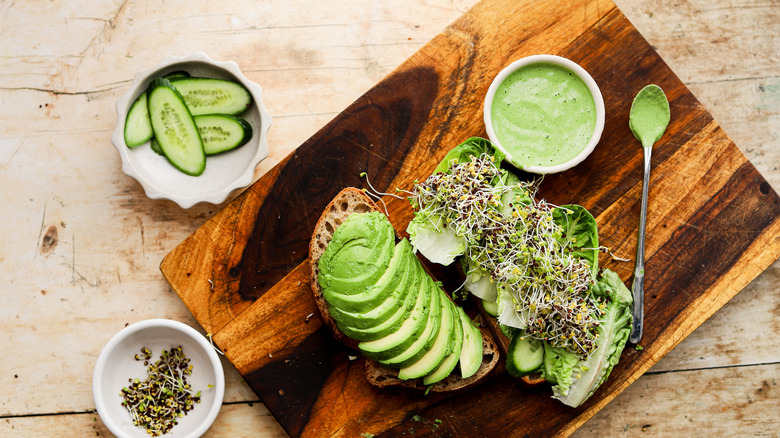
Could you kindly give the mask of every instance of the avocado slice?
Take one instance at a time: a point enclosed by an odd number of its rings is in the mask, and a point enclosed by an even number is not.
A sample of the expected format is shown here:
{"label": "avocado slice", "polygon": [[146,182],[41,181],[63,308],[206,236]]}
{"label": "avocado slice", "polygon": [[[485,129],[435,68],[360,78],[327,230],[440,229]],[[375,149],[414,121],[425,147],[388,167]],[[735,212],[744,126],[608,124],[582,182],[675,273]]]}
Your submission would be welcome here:
{"label": "avocado slice", "polygon": [[375,308],[387,299],[396,289],[409,273],[409,265],[416,257],[412,252],[409,240],[403,239],[396,246],[388,268],[375,284],[362,292],[351,295],[345,295],[331,289],[323,289],[323,295],[329,305],[353,313],[363,313]]}
{"label": "avocado slice", "polygon": [[460,355],[459,361],[461,374],[461,378],[465,379],[476,373],[482,363],[483,351],[482,334],[462,308],[457,307],[463,329],[463,346]]}
{"label": "avocado slice", "polygon": [[[339,329],[350,338],[360,341],[370,341],[382,338],[398,330],[409,316],[416,304],[419,294],[425,294],[423,276],[426,275],[420,263],[412,260],[411,267],[407,270],[406,281],[400,283],[396,291],[378,307],[365,314],[347,313],[335,308],[330,314],[338,313],[337,321]],[[339,323],[339,319],[346,320],[348,315],[351,321],[357,320],[360,327],[345,325],[349,322]],[[386,314],[390,315],[383,322],[381,316]],[[395,309],[393,314],[388,309]],[[372,314],[380,316],[375,318]]]}
{"label": "avocado slice", "polygon": [[[423,293],[419,293],[414,307],[409,315],[400,327],[395,331],[388,334],[384,337],[376,340],[358,343],[358,347],[365,356],[375,360],[382,360],[394,357],[404,351],[424,332],[430,309],[430,298],[429,294]],[[413,255],[418,264],[421,262]]]}
{"label": "avocado slice", "polygon": [[426,288],[426,292],[430,297],[428,319],[424,331],[406,350],[394,357],[381,361],[382,363],[395,368],[404,368],[414,363],[429,351],[433,345],[440,328],[442,307],[440,303],[441,294],[437,290],[438,287],[429,275],[426,273],[421,286]]}
{"label": "avocado slice", "polygon": [[450,311],[453,315],[454,325],[454,329],[451,333],[451,347],[450,352],[436,369],[423,377],[423,384],[430,385],[435,383],[445,378],[452,372],[459,361],[461,352],[463,345],[463,329],[458,312],[459,307],[448,300]]}
{"label": "avocado slice", "polygon": [[437,368],[452,350],[451,345],[451,334],[453,331],[456,316],[450,307],[450,303],[449,299],[441,289],[437,285],[436,292],[440,295],[441,319],[440,326],[433,345],[422,357],[412,364],[400,369],[398,377],[404,380],[414,379],[425,376]]}
{"label": "avocado slice", "polygon": [[395,248],[395,236],[393,227],[380,212],[352,214],[336,229],[330,242],[318,262],[319,273],[318,280],[322,290],[333,290],[346,295],[362,292],[374,284],[387,270]]}
{"label": "avocado slice", "polygon": [[[400,246],[397,252],[401,258],[397,267],[391,262],[392,271],[383,276],[375,286],[387,288],[379,293],[386,298],[372,309],[364,308],[359,311],[353,311],[351,303],[344,307],[344,300],[350,301],[342,295],[334,299],[332,294],[326,295],[326,300],[330,299],[334,302],[329,302],[329,310],[340,329],[369,329],[383,323],[393,316],[406,300],[409,291],[415,289],[406,286],[409,282],[414,280],[414,272],[410,269],[416,256],[403,254]],[[337,307],[335,303],[340,303],[343,307]],[[413,300],[411,306],[415,305]]]}

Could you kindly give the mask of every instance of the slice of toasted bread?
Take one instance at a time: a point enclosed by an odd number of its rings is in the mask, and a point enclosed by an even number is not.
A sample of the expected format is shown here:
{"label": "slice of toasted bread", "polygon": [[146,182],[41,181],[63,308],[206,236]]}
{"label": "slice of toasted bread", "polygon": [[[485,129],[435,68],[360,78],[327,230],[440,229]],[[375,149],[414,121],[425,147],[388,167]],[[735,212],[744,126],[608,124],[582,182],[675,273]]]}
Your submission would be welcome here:
{"label": "slice of toasted bread", "polygon": [[[328,305],[322,293],[318,280],[319,273],[318,266],[319,260],[331,240],[336,229],[352,214],[381,210],[362,190],[350,187],[339,192],[324,210],[314,229],[309,247],[309,260],[311,272],[311,288],[324,324],[330,328],[336,339],[351,348],[356,349],[358,342],[344,335],[338,328],[328,309]],[[467,379],[461,379],[454,373],[431,387],[431,391],[440,392],[459,390],[471,386],[488,375],[498,362],[499,351],[491,333],[483,328],[481,329],[483,340],[483,361],[477,372]],[[397,386],[425,390],[422,379],[410,380],[398,379],[398,370],[384,366],[377,362],[366,359],[366,376],[370,384],[379,387]]]}
{"label": "slice of toasted bread", "polygon": [[330,242],[336,229],[353,213],[364,213],[372,211],[379,211],[378,206],[362,191],[356,188],[348,187],[339,192],[326,207],[315,226],[309,246],[309,260],[311,272],[310,277],[310,282],[313,294],[324,323],[330,328],[337,340],[345,344],[350,348],[357,349],[358,342],[346,336],[337,328],[336,323],[328,310],[328,305],[322,294],[318,279],[319,272],[318,265],[320,258]]}

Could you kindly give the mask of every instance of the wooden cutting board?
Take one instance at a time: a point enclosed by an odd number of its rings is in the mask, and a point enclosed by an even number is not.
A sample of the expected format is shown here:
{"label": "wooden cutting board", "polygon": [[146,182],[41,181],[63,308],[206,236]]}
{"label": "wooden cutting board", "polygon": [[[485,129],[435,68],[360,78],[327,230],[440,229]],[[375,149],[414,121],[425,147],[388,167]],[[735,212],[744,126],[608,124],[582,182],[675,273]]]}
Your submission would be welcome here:
{"label": "wooden cutting board", "polygon": [[[276,166],[165,257],[160,270],[212,338],[291,436],[553,436],[567,436],[640,376],[780,256],[780,198],[659,56],[610,1],[484,0],[460,18]],[[562,55],[582,65],[602,88],[607,114],[605,132],[594,153],[574,170],[545,177],[538,196],[556,204],[579,203],[592,211],[599,225],[600,242],[620,256],[634,257],[642,176],[642,151],[627,126],[632,97],[649,82],[662,86],[669,99],[673,119],[660,143],[654,147],[647,231],[646,316],[642,351],[628,347],[606,383],[581,408],[571,409],[550,398],[549,388],[526,390],[504,372],[497,372],[479,386],[457,394],[420,394],[372,389],[363,378],[361,361],[335,341],[321,322],[310,293],[306,258],[309,239],[316,220],[332,197],[346,186],[366,187],[363,171],[378,190],[410,189],[415,179],[424,180],[449,149],[472,135],[485,136],[481,105],[492,78],[507,64],[523,56],[542,53]],[[413,215],[408,201],[385,197],[391,222],[402,232]],[[604,256],[600,262],[630,284],[633,263],[618,262]],[[449,291],[461,281],[453,269],[435,270]]]}

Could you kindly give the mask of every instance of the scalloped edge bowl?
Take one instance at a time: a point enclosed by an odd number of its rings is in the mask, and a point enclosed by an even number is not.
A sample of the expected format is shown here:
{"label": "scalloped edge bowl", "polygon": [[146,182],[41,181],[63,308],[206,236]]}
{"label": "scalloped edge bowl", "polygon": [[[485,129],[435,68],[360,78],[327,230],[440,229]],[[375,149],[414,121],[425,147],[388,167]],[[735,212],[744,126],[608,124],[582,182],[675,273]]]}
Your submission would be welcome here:
{"label": "scalloped edge bowl", "polygon": [[[220,204],[235,190],[246,187],[252,182],[257,165],[269,155],[267,135],[273,119],[262,101],[262,88],[243,74],[234,61],[218,62],[200,51],[184,57],[166,56],[157,66],[138,72],[134,77],[130,88],[116,103],[117,122],[111,137],[111,141],[120,154],[123,172],[139,182],[149,199],[168,199],[187,209],[200,202]],[[240,115],[252,125],[253,135],[248,143],[232,151],[208,157],[205,173],[195,177],[187,175],[177,170],[163,157],[153,152],[147,144],[132,148],[127,147],[124,140],[124,129],[127,112],[137,97],[143,93],[153,79],[180,70],[187,71],[190,75],[238,81],[249,91],[253,99],[252,104]]]}

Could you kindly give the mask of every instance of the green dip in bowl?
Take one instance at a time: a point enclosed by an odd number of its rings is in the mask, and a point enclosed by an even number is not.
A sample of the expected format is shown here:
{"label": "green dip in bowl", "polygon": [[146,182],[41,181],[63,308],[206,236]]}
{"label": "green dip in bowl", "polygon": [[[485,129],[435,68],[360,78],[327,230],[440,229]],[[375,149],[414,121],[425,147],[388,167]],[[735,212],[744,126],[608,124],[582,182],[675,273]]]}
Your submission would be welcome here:
{"label": "green dip in bowl", "polygon": [[519,60],[509,65],[499,73],[491,85],[486,96],[484,108],[484,118],[488,137],[497,147],[507,154],[507,161],[524,171],[541,174],[559,172],[570,168],[583,161],[592,151],[600,139],[605,119],[603,98],[595,82],[585,70],[575,63],[565,58],[551,55],[534,55]]}

